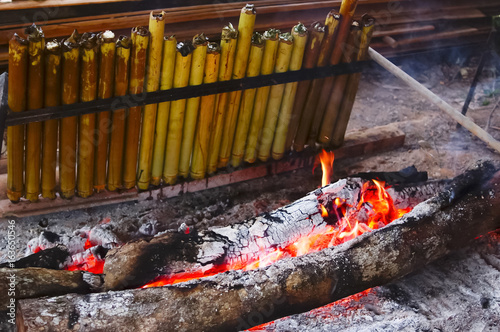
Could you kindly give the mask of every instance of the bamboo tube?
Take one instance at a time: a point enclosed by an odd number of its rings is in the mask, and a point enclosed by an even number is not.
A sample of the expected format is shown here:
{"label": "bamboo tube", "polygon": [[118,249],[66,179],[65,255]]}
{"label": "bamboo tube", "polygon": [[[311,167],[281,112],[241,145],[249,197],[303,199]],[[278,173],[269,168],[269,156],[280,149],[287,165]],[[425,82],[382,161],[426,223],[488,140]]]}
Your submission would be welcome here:
{"label": "bamboo tube", "polygon": [[[139,144],[139,138],[141,126],[141,106],[128,108],[126,119],[126,127],[123,170],[123,179],[122,184],[125,189],[130,189],[134,187],[136,183],[136,175]],[[146,57],[149,39],[149,30],[145,27],[134,27],[131,35],[132,45],[129,84],[129,94],[138,94],[143,93],[146,65]]]}
{"label": "bamboo tube", "polygon": [[[80,115],[78,133],[78,149],[77,172],[77,192],[80,197],[86,198],[93,194],[93,180],[95,144],[94,138],[95,130],[95,114]],[[98,54],[97,35],[92,33],[84,33],[82,36],[81,49],[81,64],[80,101],[85,102],[95,100],[97,96]]]}
{"label": "bamboo tube", "polygon": [[[247,4],[242,10],[240,15],[238,27],[238,38],[232,79],[240,79],[245,76],[251,44],[251,40],[255,23],[256,12],[253,4]],[[234,91],[229,94],[228,108],[226,112],[219,155],[218,167],[225,167],[228,163],[234,138],[238,114],[242,93],[242,91]]]}
{"label": "bamboo tube", "polygon": [[[179,164],[179,175],[187,179],[189,173],[192,150],[200,101],[200,97],[196,97],[187,99],[184,121]],[[194,50],[192,56],[192,61],[189,81],[189,85],[199,85],[203,82],[204,70],[206,60],[207,52],[208,38],[202,33],[193,37],[193,42]]]}
{"label": "bamboo tube", "polygon": [[[9,43],[8,94],[8,104],[11,111],[16,112],[24,111],[26,107],[26,93],[28,65],[28,41],[14,34]],[[7,197],[13,202],[18,202],[22,196],[23,188],[23,169],[24,147],[24,125],[12,126],[7,127],[7,163],[8,167],[7,178]]]}
{"label": "bamboo tube", "polygon": [[[107,184],[107,189],[113,191],[122,187],[122,172],[125,137],[125,127],[126,109],[113,110],[112,117],[112,127],[110,139]],[[120,36],[116,42],[116,53],[114,75],[114,96],[117,97],[126,95],[128,90],[129,82],[129,76],[131,45],[131,40],[125,36]]]}
{"label": "bamboo tube", "polygon": [[[25,30],[28,37],[29,47],[28,81],[27,108],[29,110],[42,108],[44,96],[43,88],[44,78],[44,69],[43,53],[45,46],[44,34],[40,28],[33,24]],[[26,125],[25,168],[25,186],[26,198],[33,202],[37,201],[40,193],[40,170],[42,127],[42,122],[33,122]]]}
{"label": "bamboo tube", "polygon": [[[171,106],[168,127],[163,174],[163,179],[166,184],[173,185],[177,181],[183,126],[186,103],[186,99],[172,101]],[[173,88],[178,88],[188,86],[192,59],[194,47],[190,41],[178,42],[177,49],[174,76]]]}
{"label": "bamboo tube", "polygon": [[[258,158],[262,161],[266,162],[269,158],[278,119],[284,91],[285,84],[280,84],[271,86],[267,105],[265,118],[262,130],[258,153]],[[281,73],[288,71],[293,48],[293,38],[292,34],[287,32],[287,33],[280,34],[276,62],[274,72]]]}
{"label": "bamboo tube", "polygon": [[[115,43],[115,34],[108,30],[103,33],[99,34],[100,50],[98,88],[97,92],[99,100],[113,97],[113,87],[114,77],[116,44]],[[111,131],[111,115],[110,111],[97,113],[96,118],[96,142],[94,168],[94,190],[98,193],[104,190],[106,183],[106,168],[108,153],[109,136]]]}
{"label": "bamboo tube", "polygon": [[[243,93],[242,99],[240,107],[237,125],[232,152],[232,163],[233,167],[238,167],[241,163],[244,154],[246,139],[248,135],[252,113],[254,105],[255,96],[257,89],[246,89]],[[254,77],[260,74],[265,42],[259,32],[254,32],[252,38],[252,42],[246,76],[249,77]]]}
{"label": "bamboo tube", "polygon": [[[191,169],[190,174],[193,179],[201,179],[205,176],[208,154],[208,149],[212,126],[212,122],[215,104],[216,95],[209,95],[201,97],[199,118],[197,124],[193,148],[193,154],[191,164]],[[207,55],[204,73],[203,84],[212,83],[217,82],[220,62],[220,46],[216,43],[209,43],[207,49]]]}
{"label": "bamboo tube", "polygon": [[[163,102],[158,105],[157,117],[153,153],[153,157],[151,175],[151,181],[152,185],[157,186],[160,184],[163,170],[167,132],[171,102]],[[160,88],[162,90],[172,89],[174,73],[177,41],[175,36],[166,36],[164,39],[164,48],[162,66]]]}
{"label": "bamboo tube", "polygon": [[[48,120],[43,123],[42,144],[42,162],[41,179],[42,197],[52,199],[56,199],[56,175],[57,153],[57,143],[58,127],[59,121],[56,119],[52,120]],[[60,105],[61,99],[61,45],[57,40],[46,43],[45,54],[45,63],[44,106],[51,107]]]}
{"label": "bamboo tube", "polygon": [[[350,75],[349,75],[343,97],[338,116],[331,136],[332,136],[331,142],[334,147],[340,147],[343,143],[345,134],[352,109],[358,89],[361,77],[361,73],[355,73]],[[362,29],[361,37],[359,45],[359,50],[356,59],[358,61],[366,60],[369,46],[373,33],[375,25],[375,19],[368,15],[363,15],[361,23]]]}
{"label": "bamboo tube", "polygon": [[[69,199],[74,196],[75,190],[76,168],[76,154],[77,128],[78,118],[75,116],[62,118],[60,123],[59,156],[59,171],[60,191],[61,197]],[[62,43],[63,56],[62,59],[62,93],[61,100],[63,105],[72,104],[78,102],[79,96],[80,71],[79,46],[80,37],[76,29],[71,36]]]}
{"label": "bamboo tube", "polygon": [[[140,190],[146,190],[149,186],[151,178],[151,172],[154,138],[154,132],[155,128],[158,104],[149,104],[144,107],[142,124],[137,179],[137,185]],[[148,58],[146,92],[158,91],[160,84],[160,79],[165,21],[165,14],[163,11],[158,14],[150,13],[149,27],[150,35]]]}
{"label": "bamboo tube", "polygon": [[[244,160],[250,163],[254,163],[256,159],[258,141],[265,117],[265,113],[269,96],[270,86],[266,86],[257,89],[251,121],[248,136],[246,141],[245,156]],[[278,41],[280,31],[276,29],[270,29],[263,33],[263,39],[265,42],[265,46],[261,68],[261,75],[267,75],[272,74],[275,66],[279,42]]]}
{"label": "bamboo tube", "polygon": [[[298,86],[298,82],[286,83],[283,95],[283,99],[281,105],[272,148],[272,155],[273,159],[278,160],[282,158],[285,150],[285,145],[293,107]],[[294,39],[294,43],[290,61],[289,70],[293,71],[301,70],[308,37],[307,34],[307,29],[301,22],[292,28],[292,35]]]}
{"label": "bamboo tube", "polygon": [[[294,102],[285,144],[285,150],[288,151],[292,148],[293,141],[297,132],[309,89],[311,82],[310,80],[298,82],[296,94]],[[306,69],[314,68],[317,62],[321,45],[325,32],[325,26],[319,22],[314,22],[309,29],[310,34],[306,48],[302,66]],[[277,155],[278,159],[282,157]]]}
{"label": "bamboo tube", "polygon": [[[295,151],[302,151],[307,141],[315,113],[321,87],[323,83],[324,79],[316,79],[311,82],[304,106],[299,126],[295,137],[293,146]],[[326,66],[333,47],[340,20],[340,15],[334,11],[330,11],[325,21],[325,26],[327,31],[322,43],[320,49],[316,66],[319,67]]]}
{"label": "bamboo tube", "polygon": [[[223,93],[216,96],[215,108],[208,152],[207,172],[211,174],[216,171],[218,164],[218,159],[222,137],[223,128],[229,93]],[[236,49],[237,39],[238,32],[233,27],[231,23],[223,28],[221,36],[221,60],[218,81],[226,81],[231,79],[234,63],[234,57]]]}

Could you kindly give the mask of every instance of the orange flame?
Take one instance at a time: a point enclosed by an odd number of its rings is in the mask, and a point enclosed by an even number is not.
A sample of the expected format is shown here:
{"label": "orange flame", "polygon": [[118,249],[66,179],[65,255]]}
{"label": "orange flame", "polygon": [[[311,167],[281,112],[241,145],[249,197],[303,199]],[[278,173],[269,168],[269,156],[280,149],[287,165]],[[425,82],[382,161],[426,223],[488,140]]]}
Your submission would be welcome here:
{"label": "orange flame", "polygon": [[318,156],[321,164],[322,170],[322,187],[323,187],[331,183],[331,178],[333,174],[334,153],[332,152],[328,152],[324,150],[322,150],[322,151]]}

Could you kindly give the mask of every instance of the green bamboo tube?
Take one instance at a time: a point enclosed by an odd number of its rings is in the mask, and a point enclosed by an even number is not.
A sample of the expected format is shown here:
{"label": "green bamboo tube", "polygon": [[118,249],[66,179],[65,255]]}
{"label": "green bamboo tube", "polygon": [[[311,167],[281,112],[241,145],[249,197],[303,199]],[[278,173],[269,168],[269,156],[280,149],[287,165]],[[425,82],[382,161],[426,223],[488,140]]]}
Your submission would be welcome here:
{"label": "green bamboo tube", "polygon": [[[191,164],[190,174],[193,179],[201,179],[205,176],[208,157],[208,147],[211,134],[214,109],[215,105],[216,95],[209,95],[201,97],[199,118],[197,124],[195,137],[193,147],[193,152]],[[217,82],[220,62],[220,46],[216,43],[209,43],[207,49],[207,54],[204,72],[203,84],[205,84]]]}
{"label": "green bamboo tube", "polygon": [[[76,165],[77,130],[78,118],[75,116],[62,118],[60,122],[59,155],[59,170],[60,192],[61,197],[65,198],[69,198],[73,197],[75,193]],[[73,104],[79,101],[80,66],[79,49],[79,45],[80,37],[76,30],[69,38],[63,41],[62,46],[63,53],[62,60],[62,93],[61,100],[63,105]]]}
{"label": "green bamboo tube", "polygon": [[[99,34],[100,50],[98,87],[97,94],[99,99],[104,99],[113,97],[113,85],[115,73],[115,55],[116,49],[115,38],[115,34],[108,30],[103,33]],[[111,111],[97,113],[96,118],[96,139],[94,169],[94,190],[98,193],[104,190],[106,185],[106,170],[108,155],[108,150],[109,138],[111,130]]]}
{"label": "green bamboo tube", "polygon": [[[26,93],[28,65],[28,41],[15,34],[9,41],[9,61],[8,70],[9,74],[8,79],[8,104],[11,111],[16,112],[24,111],[26,107]],[[7,176],[7,197],[13,202],[18,202],[22,196],[23,190],[24,133],[24,125],[7,126],[7,165],[8,169]]]}
{"label": "green bamboo tube", "polygon": [[[248,4],[241,10],[238,27],[238,38],[234,66],[232,75],[232,79],[240,79],[245,76],[251,44],[251,40],[255,23],[256,13],[254,5]],[[232,148],[242,93],[242,90],[230,92],[229,97],[227,112],[226,112],[219,155],[218,167],[225,167],[228,163]]]}
{"label": "green bamboo tube", "polygon": [[[113,191],[122,187],[122,173],[124,149],[125,137],[125,129],[126,109],[120,109],[118,110],[113,110],[112,117],[112,128],[110,138],[108,164],[107,189]],[[116,57],[115,61],[114,94],[115,97],[123,96],[127,94],[129,83],[129,76],[131,45],[131,39],[125,36],[120,36],[116,42]]]}
{"label": "green bamboo tube", "polygon": [[[277,124],[272,147],[272,155],[273,159],[278,160],[282,158],[284,154],[286,141],[289,127],[298,84],[297,82],[286,83],[284,91]],[[301,70],[308,37],[307,32],[307,28],[301,23],[300,23],[293,27],[291,32],[294,39],[294,43],[290,61],[289,70],[293,71]]]}
{"label": "green bamboo tube", "polygon": [[[245,154],[244,160],[249,163],[254,163],[256,159],[258,142],[265,117],[265,113],[267,106],[270,88],[268,85],[257,89],[254,104],[250,126],[246,143]],[[273,73],[276,61],[279,42],[279,37],[280,31],[276,29],[270,29],[263,33],[263,39],[265,42],[265,46],[261,68],[261,75],[268,75]]]}
{"label": "green bamboo tube", "polygon": [[[182,139],[183,126],[186,103],[186,99],[172,101],[171,106],[168,127],[163,174],[163,181],[167,184],[173,185],[177,180]],[[174,80],[173,87],[178,88],[188,86],[192,59],[194,47],[190,41],[185,42],[179,42],[177,46],[177,50],[174,74]]]}
{"label": "green bamboo tube", "polygon": [[[56,119],[52,120],[48,120],[43,123],[42,142],[42,160],[41,179],[42,197],[52,199],[56,199],[56,176],[57,154],[57,143],[58,127],[59,121]],[[45,62],[44,107],[51,107],[60,105],[61,101],[61,45],[57,40],[46,43],[45,54]]]}
{"label": "green bamboo tube", "polygon": [[[151,169],[153,156],[154,134],[156,123],[157,110],[158,104],[149,104],[144,107],[142,124],[137,179],[137,185],[140,190],[148,190],[151,179]],[[165,14],[163,11],[158,14],[151,13],[149,23],[150,38],[148,56],[146,92],[150,92],[157,91],[160,86],[160,79],[165,20]]]}
{"label": "green bamboo tube", "polygon": [[[27,106],[27,110],[38,109],[43,107],[44,94],[43,90],[44,76],[44,68],[43,53],[45,46],[44,34],[40,28],[33,24],[33,25],[27,28],[25,32],[28,37],[29,46],[28,83]],[[37,201],[40,193],[41,146],[42,132],[42,122],[33,122],[26,125],[25,170],[25,186],[26,198],[32,202]]]}
{"label": "green bamboo tube", "polygon": [[[123,176],[122,184],[125,189],[131,189],[136,185],[137,164],[139,145],[139,138],[141,126],[141,106],[128,108],[126,120],[125,148],[124,153]],[[132,47],[130,68],[129,89],[129,94],[138,94],[143,93],[146,68],[146,57],[149,39],[149,30],[145,27],[137,27],[132,29],[131,39],[132,41]]]}
{"label": "green bamboo tube", "polygon": [[[96,124],[95,119],[95,114],[80,115],[78,133],[78,148],[77,171],[77,192],[79,196],[85,198],[91,196],[93,193],[94,184],[93,180],[95,144],[94,137]],[[84,33],[82,36],[81,49],[81,61],[80,102],[86,102],[94,100],[97,98],[98,55],[97,35],[92,33]]]}
{"label": "green bamboo tube", "polygon": [[[163,102],[158,105],[157,117],[153,153],[153,157],[151,175],[151,184],[155,186],[159,185],[161,181],[164,162],[166,139],[171,102]],[[160,88],[162,90],[167,90],[172,88],[173,82],[175,64],[177,40],[176,40],[175,36],[166,36],[164,39],[164,48],[162,66]]]}
{"label": "green bamboo tube", "polygon": [[[209,146],[209,153],[207,165],[207,171],[210,175],[217,170],[219,154],[227,105],[229,93],[223,93],[216,95],[215,108]],[[231,79],[234,63],[234,59],[236,48],[238,34],[230,22],[228,25],[223,28],[221,36],[221,57],[218,81],[226,81]]]}
{"label": "green bamboo tube", "polygon": [[[254,104],[255,96],[257,89],[248,89],[243,92],[242,100],[240,107],[236,131],[233,145],[232,156],[232,163],[233,167],[238,167],[241,163],[244,153],[246,141],[248,134]],[[265,42],[262,38],[262,34],[258,32],[254,32],[252,39],[252,43],[250,51],[249,59],[246,76],[249,77],[254,77],[260,74]]]}
{"label": "green bamboo tube", "polygon": [[[187,99],[185,114],[179,162],[179,175],[187,179],[189,173],[192,151],[193,144],[200,101],[200,97],[196,97]],[[193,37],[193,45],[195,48],[193,52],[189,83],[190,86],[199,85],[203,82],[204,73],[204,69],[206,61],[208,40],[205,35],[202,33]]]}

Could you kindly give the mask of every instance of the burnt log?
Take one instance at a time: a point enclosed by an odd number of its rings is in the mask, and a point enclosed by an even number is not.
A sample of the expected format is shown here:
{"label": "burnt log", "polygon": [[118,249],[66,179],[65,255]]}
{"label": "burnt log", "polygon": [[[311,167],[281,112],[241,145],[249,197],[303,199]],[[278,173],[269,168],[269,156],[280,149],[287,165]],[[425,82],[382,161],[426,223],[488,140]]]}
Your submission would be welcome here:
{"label": "burnt log", "polygon": [[70,252],[68,250],[64,245],[56,245],[54,247],[39,251],[35,253],[22,258],[14,262],[8,262],[0,264],[0,268],[7,268],[9,267],[18,269],[32,267],[36,267],[48,269],[61,269],[71,258]]}
{"label": "burnt log", "polygon": [[361,291],[396,280],[457,249],[462,248],[478,236],[500,227],[500,172],[493,174],[490,166],[484,165],[475,171],[455,179],[452,186],[440,194],[418,205],[409,213],[385,227],[362,235],[341,245],[299,257],[283,259],[268,267],[250,271],[232,271],[201,279],[164,287],[115,291],[82,296],[73,294],[50,298],[20,300],[17,309],[17,326],[20,331],[83,331],[87,330],[128,331],[155,331],[164,330],[187,331],[233,331],[242,330],[281,317],[309,310]]}

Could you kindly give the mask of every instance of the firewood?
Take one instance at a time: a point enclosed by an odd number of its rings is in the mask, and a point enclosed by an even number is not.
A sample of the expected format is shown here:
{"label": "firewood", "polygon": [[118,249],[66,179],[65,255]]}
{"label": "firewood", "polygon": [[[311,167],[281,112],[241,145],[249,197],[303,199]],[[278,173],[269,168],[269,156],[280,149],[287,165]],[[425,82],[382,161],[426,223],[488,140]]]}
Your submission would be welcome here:
{"label": "firewood", "polygon": [[18,269],[26,268],[31,267],[37,267],[47,269],[60,269],[66,261],[70,259],[70,254],[68,250],[65,246],[61,245],[57,245],[57,246],[43,250],[28,256],[22,258],[14,262],[10,263],[6,263],[0,264],[0,268],[4,268],[11,267]]}

